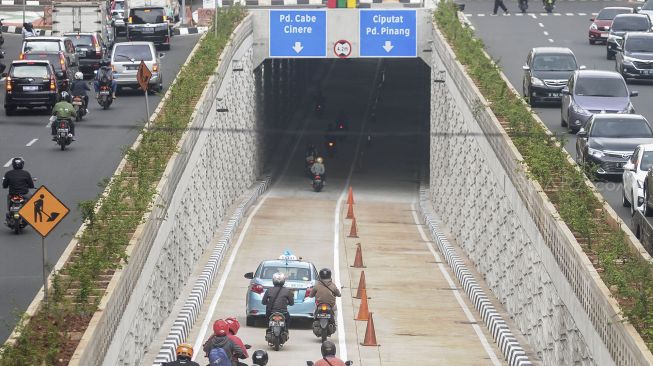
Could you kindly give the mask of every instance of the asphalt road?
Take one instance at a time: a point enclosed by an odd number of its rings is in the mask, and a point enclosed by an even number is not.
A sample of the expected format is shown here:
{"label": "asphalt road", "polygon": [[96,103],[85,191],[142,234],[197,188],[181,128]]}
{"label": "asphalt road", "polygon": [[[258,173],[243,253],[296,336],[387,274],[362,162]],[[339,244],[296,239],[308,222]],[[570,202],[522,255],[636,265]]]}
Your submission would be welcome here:
{"label": "asphalt road", "polygon": [[[530,0],[528,13],[522,16],[514,15],[518,11],[516,1],[506,1],[507,8],[513,13],[509,16],[491,16],[493,1],[467,1],[465,12],[475,28],[477,36],[482,39],[488,52],[501,66],[503,71],[515,88],[521,92],[523,72],[522,67],[525,63],[527,54],[532,47],[551,46],[568,47],[573,51],[581,65],[586,65],[588,69],[607,70],[615,70],[615,61],[607,60],[605,45],[588,45],[588,29],[591,23],[589,19],[604,7],[611,6],[638,6],[642,3],[619,1],[591,1],[579,2],[559,1],[553,14],[545,15],[539,2]],[[560,124],[560,105],[552,105],[534,108],[536,112],[552,132],[565,136],[567,140],[565,146],[572,157],[576,156],[575,146],[576,136],[568,133]],[[630,225],[631,216],[628,208],[623,207],[621,203],[622,186],[620,178],[595,184],[606,200],[623,220]],[[641,81],[628,81],[630,90],[639,90],[639,96],[632,99],[637,112],[645,116],[649,121],[653,123],[653,83]]]}
{"label": "asphalt road", "polygon": [[[77,140],[65,151],[60,151],[50,137],[50,128],[46,127],[49,116],[45,111],[21,111],[17,116],[7,117],[2,110],[0,116],[0,165],[5,165],[13,156],[23,156],[26,161],[25,169],[38,178],[37,185],[45,185],[70,208],[71,212],[46,239],[49,266],[54,265],[81,223],[78,207],[80,201],[96,198],[102,189],[98,183],[113,174],[122,157],[122,150],[134,142],[146,117],[143,93],[127,91],[116,98],[109,110],[103,111],[92,97],[90,101],[90,114],[76,124]],[[5,205],[3,206],[0,230],[0,318],[0,338],[3,342],[13,329],[16,313],[24,311],[42,285],[41,246],[40,236],[28,227],[21,236],[14,235],[4,224]],[[162,60],[164,76],[165,91],[194,46],[199,36],[174,36],[172,47]],[[21,39],[18,35],[5,34],[6,63],[18,58]],[[163,94],[150,96],[150,110],[154,110]],[[4,101],[4,82],[0,97]]]}

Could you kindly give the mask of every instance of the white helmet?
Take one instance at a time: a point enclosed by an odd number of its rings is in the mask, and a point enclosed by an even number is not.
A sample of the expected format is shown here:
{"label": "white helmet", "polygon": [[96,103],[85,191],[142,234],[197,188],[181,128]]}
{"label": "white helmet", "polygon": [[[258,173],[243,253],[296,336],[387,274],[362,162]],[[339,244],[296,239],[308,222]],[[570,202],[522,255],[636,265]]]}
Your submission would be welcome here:
{"label": "white helmet", "polygon": [[285,283],[286,278],[284,273],[280,272],[278,272],[274,274],[272,278],[274,286],[282,287]]}
{"label": "white helmet", "polygon": [[74,78],[77,80],[82,80],[83,78],[83,73],[78,71],[78,72],[75,73]]}

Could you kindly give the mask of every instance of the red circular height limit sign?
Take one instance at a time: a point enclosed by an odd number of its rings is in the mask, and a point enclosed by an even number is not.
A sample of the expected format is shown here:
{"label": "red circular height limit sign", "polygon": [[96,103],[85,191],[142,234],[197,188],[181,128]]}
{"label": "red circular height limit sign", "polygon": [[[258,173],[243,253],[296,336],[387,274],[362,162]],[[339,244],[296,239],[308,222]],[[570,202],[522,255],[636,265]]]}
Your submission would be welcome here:
{"label": "red circular height limit sign", "polygon": [[337,57],[342,58],[346,58],[350,56],[352,48],[350,42],[346,40],[340,40],[334,43],[334,52]]}

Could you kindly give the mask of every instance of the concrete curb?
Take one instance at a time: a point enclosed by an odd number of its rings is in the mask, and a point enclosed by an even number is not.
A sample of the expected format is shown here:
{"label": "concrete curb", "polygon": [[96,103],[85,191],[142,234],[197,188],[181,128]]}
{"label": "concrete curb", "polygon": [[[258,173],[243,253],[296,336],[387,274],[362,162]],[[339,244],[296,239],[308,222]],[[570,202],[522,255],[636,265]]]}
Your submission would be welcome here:
{"label": "concrete curb", "polygon": [[419,210],[432,237],[452,270],[484,322],[509,365],[520,366],[533,365],[522,346],[521,346],[503,318],[492,304],[482,288],[478,284],[460,257],[456,254],[454,249],[442,233],[429,207],[428,190],[423,179],[420,183],[419,202]]}
{"label": "concrete curb", "polygon": [[186,339],[196,320],[205,299],[213,283],[225,253],[229,250],[232,240],[235,235],[241,221],[244,218],[247,211],[270,186],[271,177],[267,176],[264,180],[259,182],[258,186],[248,200],[240,204],[228,222],[221,238],[216,245],[208,262],[204,267],[201,274],[195,282],[190,295],[186,300],[181,310],[178,314],[155,360],[155,365],[160,365],[165,362],[169,362],[176,359],[175,353],[176,347]]}
{"label": "concrete curb", "polygon": [[173,31],[174,35],[185,35],[196,34],[200,34],[204,33],[208,31],[209,27],[182,27],[178,28],[174,28]]}

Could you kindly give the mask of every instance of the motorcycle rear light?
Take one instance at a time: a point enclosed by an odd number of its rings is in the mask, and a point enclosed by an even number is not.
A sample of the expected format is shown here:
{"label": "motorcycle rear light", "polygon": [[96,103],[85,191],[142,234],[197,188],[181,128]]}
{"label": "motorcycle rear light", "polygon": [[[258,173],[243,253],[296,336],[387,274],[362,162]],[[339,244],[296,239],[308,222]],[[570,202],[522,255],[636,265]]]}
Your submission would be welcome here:
{"label": "motorcycle rear light", "polygon": [[66,124],[65,121],[61,121],[59,127],[60,128],[66,128]]}
{"label": "motorcycle rear light", "polygon": [[321,306],[321,310],[323,311],[327,311],[328,309],[326,304],[322,304]]}
{"label": "motorcycle rear light", "polygon": [[272,317],[272,320],[275,321],[283,321],[283,317],[279,315],[276,315]]}
{"label": "motorcycle rear light", "polygon": [[252,291],[258,294],[262,294],[264,291],[264,289],[262,285],[258,284],[255,284],[251,286],[251,291]]}

